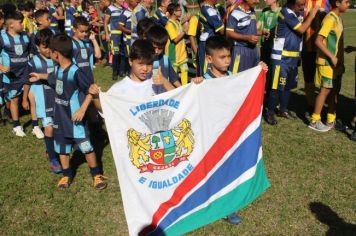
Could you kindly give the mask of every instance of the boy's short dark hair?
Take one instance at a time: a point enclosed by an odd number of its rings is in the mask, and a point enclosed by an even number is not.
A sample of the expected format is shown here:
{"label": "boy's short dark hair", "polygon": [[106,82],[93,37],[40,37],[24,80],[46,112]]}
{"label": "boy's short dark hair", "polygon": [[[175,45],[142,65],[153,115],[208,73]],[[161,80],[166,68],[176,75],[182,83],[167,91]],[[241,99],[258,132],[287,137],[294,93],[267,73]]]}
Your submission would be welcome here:
{"label": "boy's short dark hair", "polygon": [[176,3],[170,3],[167,8],[167,12],[171,15],[173,15],[174,11],[176,11],[179,7],[180,9],[180,5]]}
{"label": "boy's short dark hair", "polygon": [[154,49],[150,41],[143,39],[138,39],[132,44],[129,58],[131,61],[134,60],[139,60],[143,63],[147,64],[148,65],[152,65],[155,57],[155,54]]}
{"label": "boy's short dark hair", "polygon": [[18,21],[16,20],[23,22],[24,18],[24,17],[21,12],[17,11],[13,11],[11,12],[12,11],[6,13],[4,19],[5,17],[5,21],[11,20],[15,20]]}
{"label": "boy's short dark hair", "polygon": [[33,2],[29,1],[25,2],[22,2],[18,4],[18,7],[19,11],[26,11],[28,12],[35,9],[35,4],[34,6]]}
{"label": "boy's short dark hair", "polygon": [[146,34],[146,38],[154,44],[160,47],[164,47],[166,44],[168,40],[168,34],[165,28],[164,28],[160,26],[156,25],[152,27],[151,27]]}
{"label": "boy's short dark hair", "polygon": [[84,26],[88,26],[89,28],[89,23],[86,18],[82,16],[77,16],[79,17],[75,17],[73,25],[74,28],[78,28],[80,25]]}
{"label": "boy's short dark hair", "polygon": [[296,4],[297,0],[287,0],[287,1],[285,5],[289,8],[293,8]]}
{"label": "boy's short dark hair", "polygon": [[39,46],[41,45],[45,45],[43,46],[48,47],[50,44],[51,40],[53,36],[54,35],[50,29],[46,28],[47,29],[43,29],[37,32],[36,36],[35,34],[35,40],[34,38],[35,45]]}
{"label": "boy's short dark hair", "polygon": [[36,20],[41,17],[45,15],[46,14],[50,15],[48,14],[50,14],[48,10],[44,9],[41,9],[37,10],[34,14],[34,19],[36,19]]}
{"label": "boy's short dark hair", "polygon": [[342,3],[341,2],[343,1],[341,0],[329,0],[329,2],[332,7],[332,8],[336,8],[336,2]]}
{"label": "boy's short dark hair", "polygon": [[139,37],[139,38],[143,39],[142,38],[146,37],[146,34],[150,28],[154,26],[155,24],[154,20],[151,18],[145,18],[141,20],[140,20],[137,25],[137,33]]}
{"label": "boy's short dark hair", "polygon": [[0,11],[0,19],[4,19],[4,15],[3,12]]}
{"label": "boy's short dark hair", "polygon": [[5,15],[10,12],[13,12],[17,10],[15,9],[17,9],[15,5],[11,3],[4,3],[6,4],[2,4],[0,8],[1,10],[4,14]]}
{"label": "boy's short dark hair", "polygon": [[220,50],[225,49],[230,51],[231,49],[231,44],[225,37],[217,35],[218,36],[213,36],[209,38],[208,39],[206,42],[206,53],[207,55],[211,55],[213,54],[215,50]]}
{"label": "boy's short dark hair", "polygon": [[68,59],[71,59],[72,55],[73,46],[72,45],[72,39],[67,35],[63,33],[62,33],[55,35],[51,40],[49,46],[49,47],[52,51],[56,51],[60,53],[63,56]]}

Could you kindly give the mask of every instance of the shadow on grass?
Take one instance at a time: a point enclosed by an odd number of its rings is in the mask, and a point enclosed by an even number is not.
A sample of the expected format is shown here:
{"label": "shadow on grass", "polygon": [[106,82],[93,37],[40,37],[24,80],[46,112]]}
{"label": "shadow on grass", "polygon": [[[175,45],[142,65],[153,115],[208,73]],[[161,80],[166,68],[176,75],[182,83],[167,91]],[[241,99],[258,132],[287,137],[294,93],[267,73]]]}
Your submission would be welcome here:
{"label": "shadow on grass", "polygon": [[328,226],[329,228],[325,234],[327,236],[336,236],[341,235],[346,236],[350,235],[355,235],[356,231],[356,226],[355,224],[347,223],[343,219],[339,217],[337,213],[333,211],[330,207],[320,202],[312,202],[309,204],[309,208],[316,218],[318,220],[322,223]]}
{"label": "shadow on grass", "polygon": [[[106,132],[103,128],[103,121],[101,120],[95,124],[89,125],[90,135],[90,139],[95,151],[98,166],[104,171],[103,164],[102,166],[102,161],[103,151],[108,144],[109,144],[109,140]],[[85,155],[81,153],[81,152],[77,147],[73,153],[70,164],[73,170],[74,176],[75,177],[77,170],[82,164],[86,162]]]}

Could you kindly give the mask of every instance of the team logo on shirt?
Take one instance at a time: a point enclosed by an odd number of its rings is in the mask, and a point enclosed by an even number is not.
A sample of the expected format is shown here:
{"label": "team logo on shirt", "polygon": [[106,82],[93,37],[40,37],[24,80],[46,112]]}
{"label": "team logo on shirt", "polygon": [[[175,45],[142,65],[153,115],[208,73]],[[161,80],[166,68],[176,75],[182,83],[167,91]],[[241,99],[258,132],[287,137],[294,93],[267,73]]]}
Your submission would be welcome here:
{"label": "team logo on shirt", "polygon": [[16,55],[22,55],[23,53],[23,49],[22,45],[15,45],[15,51]]}
{"label": "team logo on shirt", "polygon": [[58,95],[62,95],[63,93],[63,81],[59,80],[57,80],[56,83],[56,92]]}
{"label": "team logo on shirt", "polygon": [[[140,173],[157,171],[166,169],[177,166],[181,161],[188,161],[188,158],[193,151],[195,142],[194,137],[194,133],[192,129],[191,122],[187,119],[182,119],[178,125],[170,129],[168,128],[149,134],[144,134],[131,128],[127,131],[128,144],[129,148],[129,156],[133,165],[140,170]],[[163,112],[157,116],[147,116],[146,119],[152,119],[153,122],[145,121],[146,124],[154,124],[154,126],[148,127],[152,130],[156,130],[168,126],[173,116],[174,115]]]}
{"label": "team logo on shirt", "polygon": [[81,55],[83,59],[87,59],[88,57],[87,50],[85,49],[81,49]]}

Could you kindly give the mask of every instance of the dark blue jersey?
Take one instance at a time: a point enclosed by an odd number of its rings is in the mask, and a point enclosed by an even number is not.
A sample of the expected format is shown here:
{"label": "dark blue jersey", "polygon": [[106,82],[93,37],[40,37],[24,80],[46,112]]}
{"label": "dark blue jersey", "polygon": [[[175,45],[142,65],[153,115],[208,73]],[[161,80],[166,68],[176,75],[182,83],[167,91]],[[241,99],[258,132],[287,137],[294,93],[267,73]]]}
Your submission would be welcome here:
{"label": "dark blue jersey", "polygon": [[[241,6],[238,6],[230,13],[228,17],[226,30],[234,32],[245,35],[257,35],[256,17],[255,12],[253,9],[249,11],[245,11]],[[234,40],[234,45],[246,47],[254,47],[257,45],[241,40]]]}
{"label": "dark blue jersey", "polygon": [[66,10],[65,26],[65,30],[71,37],[73,34],[73,26],[75,17],[79,16],[79,14],[74,6],[70,5]]}
{"label": "dark blue jersey", "polygon": [[[119,24],[120,24],[126,28],[127,29],[131,30],[131,22],[132,10],[128,8],[126,9],[125,9],[121,15],[119,20]],[[123,32],[123,41],[125,44],[126,45],[130,45],[131,43],[131,34],[128,34]]]}
{"label": "dark blue jersey", "polygon": [[27,67],[29,54],[31,49],[31,43],[27,33],[24,32],[19,35],[12,37],[7,31],[3,31],[0,35],[0,49],[2,57],[2,61],[3,65],[10,68],[10,72],[3,75],[3,83],[20,82],[25,82],[28,77]]}
{"label": "dark blue jersey", "polygon": [[212,6],[207,4],[203,4],[201,7],[201,14],[199,19],[203,27],[203,31],[201,33],[200,37],[200,41],[201,41],[205,42],[209,37],[213,36],[217,32],[224,28],[224,24],[223,23],[220,15],[218,11],[215,7]]}
{"label": "dark blue jersey", "polygon": [[118,25],[120,20],[120,16],[121,16],[124,10],[122,7],[119,7],[114,5],[110,5],[105,11],[105,15],[109,15],[110,16],[109,27],[110,25],[110,30],[112,34],[118,34]]}
{"label": "dark blue jersey", "polygon": [[94,81],[93,70],[94,54],[94,50],[92,44],[90,43],[92,42],[73,39],[72,41],[73,43],[73,53],[72,58],[73,56],[73,61],[78,67],[82,69],[82,70],[87,76],[90,80]]}
{"label": "dark blue jersey", "polygon": [[155,13],[154,15],[154,19],[157,25],[159,25],[163,27],[165,27],[166,23],[168,22],[168,18],[163,12],[160,8],[158,8]]}
{"label": "dark blue jersey", "polygon": [[49,12],[51,24],[50,26],[52,30],[55,30],[53,31],[58,32],[59,30],[58,25],[58,21],[56,17],[54,16],[57,15],[57,7],[53,5],[50,5],[49,8]]}
{"label": "dark blue jersey", "polygon": [[[30,91],[34,93],[35,99],[36,101],[40,100],[43,107],[42,108],[44,114],[41,114],[39,118],[48,117],[53,117],[55,92],[53,88],[49,86],[48,81],[41,80],[34,83],[32,83]],[[54,64],[53,60],[44,58],[40,55],[34,55],[28,62],[29,69],[29,73],[33,72],[43,74],[49,74],[53,73],[54,69]],[[40,105],[36,103],[36,108]],[[38,111],[40,109],[35,109]]]}
{"label": "dark blue jersey", "polygon": [[173,84],[175,82],[178,80],[179,80],[179,76],[177,74],[174,70],[172,66],[170,61],[166,55],[162,54],[157,58],[156,59],[153,64],[153,69],[157,69],[160,67],[162,74],[169,82]]}
{"label": "dark blue jersey", "polygon": [[54,119],[54,133],[61,135],[67,138],[83,138],[87,137],[87,130],[85,127],[85,122],[73,122],[72,117],[76,111],[78,111],[82,104],[90,86],[93,82],[88,79],[82,70],[78,68],[75,64],[72,64],[65,69],[57,66],[52,74],[50,74],[48,78],[48,83],[55,88],[55,92]]}

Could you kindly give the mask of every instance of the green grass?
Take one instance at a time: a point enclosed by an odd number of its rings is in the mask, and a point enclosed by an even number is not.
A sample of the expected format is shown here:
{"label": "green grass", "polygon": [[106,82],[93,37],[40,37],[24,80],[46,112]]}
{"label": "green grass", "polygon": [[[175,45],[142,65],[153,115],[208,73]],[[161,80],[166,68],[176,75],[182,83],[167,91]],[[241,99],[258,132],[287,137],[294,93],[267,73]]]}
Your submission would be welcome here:
{"label": "green grass", "polygon": [[[355,165],[356,143],[349,140],[347,134],[334,131],[323,134],[316,133],[308,129],[302,119],[294,121],[279,120],[278,127],[263,125],[263,135],[264,157],[269,178],[272,184],[271,188],[251,205],[239,212],[244,223],[236,227],[221,221],[216,222],[193,232],[192,235],[322,235],[328,232],[338,235],[346,235],[355,229],[356,219]],[[28,123],[30,116],[22,116],[21,123],[27,123],[26,131],[28,135],[23,139],[12,136],[10,124],[0,129],[0,235],[51,235],[55,234],[72,235],[127,235],[127,229],[116,172],[110,148],[106,139],[102,148],[98,147],[104,168],[109,184],[108,189],[99,193],[93,189],[87,165],[79,154],[73,158],[79,164],[76,177],[71,187],[65,191],[58,191],[55,186],[60,176],[54,175],[49,172],[48,164],[44,157],[44,141],[38,140],[30,135],[31,128]],[[354,98],[354,53],[345,57],[346,71],[343,82],[339,116],[344,122],[349,122],[356,111],[356,102]],[[356,13],[347,13],[345,17],[345,45],[356,43]],[[95,71],[96,80],[105,90],[112,85],[110,68],[98,67]],[[302,106],[304,101],[303,92],[302,73],[300,73],[300,87],[293,92],[292,107]],[[301,113],[302,109],[296,109],[297,113]]]}

